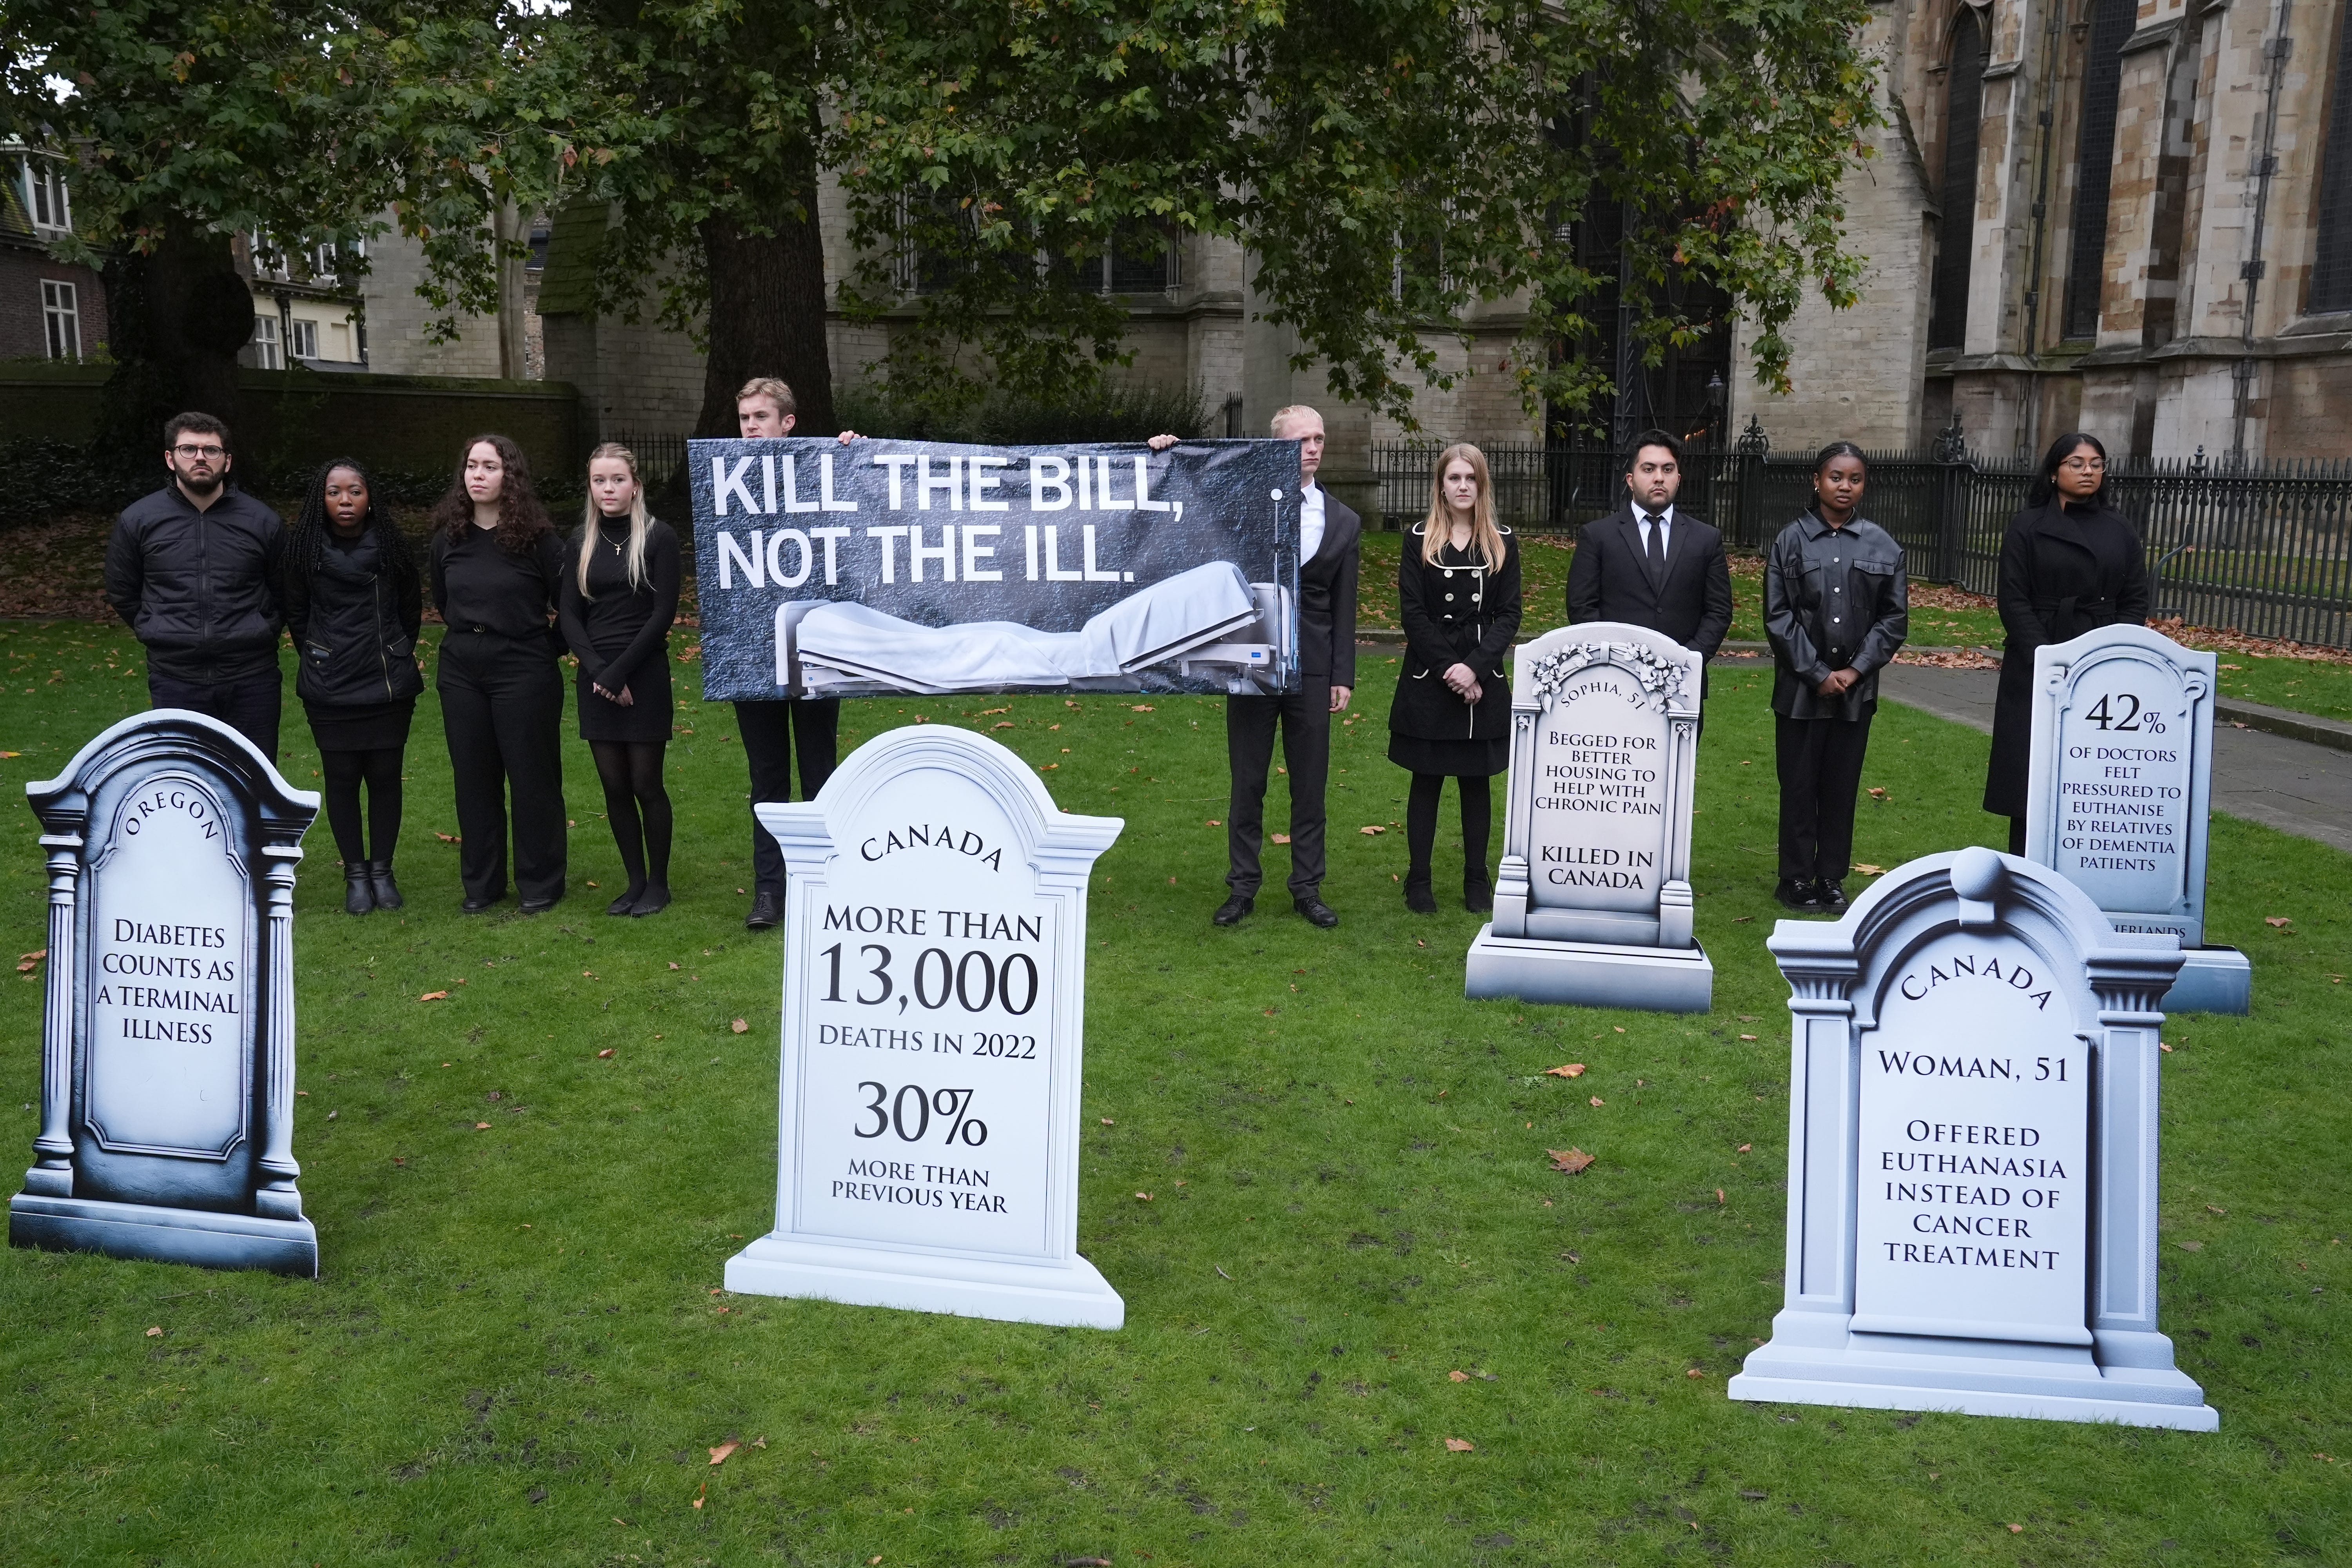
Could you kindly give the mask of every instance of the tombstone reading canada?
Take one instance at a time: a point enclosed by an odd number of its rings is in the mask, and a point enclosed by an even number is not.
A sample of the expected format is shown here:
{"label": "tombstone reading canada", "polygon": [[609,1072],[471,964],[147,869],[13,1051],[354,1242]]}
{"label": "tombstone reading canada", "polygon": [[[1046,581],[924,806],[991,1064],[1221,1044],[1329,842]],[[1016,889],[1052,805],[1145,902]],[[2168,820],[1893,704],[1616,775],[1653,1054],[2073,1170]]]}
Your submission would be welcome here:
{"label": "tombstone reading canada", "polygon": [[1704,1012],[1711,1004],[1712,965],[1694,938],[1689,856],[1702,658],[1661,634],[1628,624],[1588,623],[1552,631],[1517,648],[1505,836],[1493,919],[1474,942],[1466,960],[1466,994],[1678,1012]]}
{"label": "tombstone reading canada", "polygon": [[302,1212],[292,1148],[295,1051],[290,904],[301,836],[318,813],[318,794],[292,789],[255,747],[227,725],[189,711],[161,709],[121,721],[85,745],[60,777],[26,786],[47,858],[49,892],[40,1126],[24,1190],[10,1200],[10,1244],[316,1277],[316,1231]]}
{"label": "tombstone reading canada", "polygon": [[2210,1431],[2219,1422],[2157,1328],[2158,1000],[2173,982],[2181,956],[2170,934],[2118,933],[2076,886],[2035,863],[1974,847],[1917,859],[1882,878],[1835,923],[1780,921],[1769,944],[1791,988],[1793,1025],[1784,1307],[1728,1390],[1734,1399],[2098,1421]]}
{"label": "tombstone reading canada", "polygon": [[896,729],[858,748],[810,802],[756,806],[787,860],[780,1102],[780,1167],[775,1228],[728,1261],[729,1289],[1063,1325],[1118,1329],[1124,1302],[1076,1247],[1087,884],[1093,862],[1119,835],[1121,819],[1063,814],[1026,763],[995,742],[944,724]]}
{"label": "tombstone reading canada", "polygon": [[2168,932],[2179,938],[2184,967],[2163,1005],[2167,1012],[2248,1013],[2251,1007],[2251,964],[2235,947],[2205,945],[2203,933],[2216,655],[2189,649],[2142,626],[2118,624],[2035,651],[2026,857],[2054,869],[2086,892],[2120,931]]}

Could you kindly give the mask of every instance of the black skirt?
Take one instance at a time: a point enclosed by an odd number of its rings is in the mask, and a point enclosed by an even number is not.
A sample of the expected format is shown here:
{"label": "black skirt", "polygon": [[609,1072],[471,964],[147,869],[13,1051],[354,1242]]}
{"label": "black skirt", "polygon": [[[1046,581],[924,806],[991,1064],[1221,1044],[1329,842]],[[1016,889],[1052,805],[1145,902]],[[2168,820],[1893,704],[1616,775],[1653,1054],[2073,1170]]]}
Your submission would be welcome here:
{"label": "black skirt", "polygon": [[1510,742],[1507,735],[1486,739],[1454,738],[1433,739],[1391,731],[1388,754],[1391,761],[1414,773],[1455,777],[1492,776],[1505,773],[1508,767]]}
{"label": "black skirt", "polygon": [[673,734],[674,705],[667,638],[649,649],[625,684],[633,700],[627,707],[596,694],[584,668],[575,674],[579,733],[584,741],[646,744],[668,742]]}
{"label": "black skirt", "polygon": [[322,751],[364,751],[403,749],[406,743],[416,700],[412,697],[374,703],[355,705],[328,705],[305,701],[305,710],[318,747]]}

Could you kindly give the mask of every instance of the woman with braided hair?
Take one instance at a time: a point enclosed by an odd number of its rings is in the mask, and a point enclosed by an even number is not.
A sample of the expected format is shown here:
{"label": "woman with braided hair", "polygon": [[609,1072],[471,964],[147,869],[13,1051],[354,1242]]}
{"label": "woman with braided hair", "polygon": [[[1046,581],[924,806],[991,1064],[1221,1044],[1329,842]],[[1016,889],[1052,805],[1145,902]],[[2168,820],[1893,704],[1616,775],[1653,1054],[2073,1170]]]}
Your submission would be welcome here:
{"label": "woman with braided hair", "polygon": [[[322,467],[309,489],[289,546],[283,605],[299,659],[296,687],[320,752],[327,816],[346,873],[346,912],[356,915],[404,905],[392,868],[402,816],[402,772],[405,742],[423,682],[415,651],[423,609],[418,563],[395,521],[374,506],[369,478],[357,462],[340,458]],[[366,833],[362,833],[362,786],[366,794]]]}

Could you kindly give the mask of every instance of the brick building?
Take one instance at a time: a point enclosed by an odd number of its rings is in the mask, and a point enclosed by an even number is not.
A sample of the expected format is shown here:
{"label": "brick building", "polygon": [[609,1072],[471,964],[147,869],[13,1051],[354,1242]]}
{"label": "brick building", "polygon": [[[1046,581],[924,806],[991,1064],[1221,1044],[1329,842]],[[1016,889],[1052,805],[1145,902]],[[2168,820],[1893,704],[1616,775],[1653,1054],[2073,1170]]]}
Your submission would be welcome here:
{"label": "brick building", "polygon": [[2341,0],[1883,0],[1871,24],[1891,123],[1848,183],[1853,244],[1871,258],[1862,304],[1841,316],[1810,305],[1799,320],[1794,395],[1756,400],[1756,411],[1779,446],[1854,437],[1874,445],[1917,445],[1957,416],[1972,447],[1997,458],[2034,450],[2067,428],[2090,429],[2118,454],[2158,458],[2343,457],[2352,413],[2352,30]]}
{"label": "brick building", "polygon": [[50,255],[53,242],[71,233],[70,163],[62,157],[27,150],[21,142],[0,142],[0,359],[77,361],[100,355],[107,341],[106,302],[100,277],[88,267],[60,263]]}

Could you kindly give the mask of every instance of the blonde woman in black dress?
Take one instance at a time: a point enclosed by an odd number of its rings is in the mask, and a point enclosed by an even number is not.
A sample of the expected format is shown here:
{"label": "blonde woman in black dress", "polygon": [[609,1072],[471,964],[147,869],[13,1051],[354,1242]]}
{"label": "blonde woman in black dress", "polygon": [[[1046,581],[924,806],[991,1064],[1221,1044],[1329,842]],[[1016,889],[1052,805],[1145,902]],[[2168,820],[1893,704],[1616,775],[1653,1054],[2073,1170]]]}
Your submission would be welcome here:
{"label": "blonde woman in black dress", "polygon": [[579,661],[576,686],[581,737],[589,743],[604,789],[609,820],[628,877],[625,890],[608,904],[608,915],[646,916],[667,908],[674,813],[663,782],[667,743],[672,735],[673,699],[667,639],[677,608],[682,568],[680,547],[675,530],[648,515],[635,455],[619,444],[606,442],[591,453],[585,515],[562,585],[559,615],[563,636]]}
{"label": "blonde woman in black dress", "polygon": [[1402,888],[1406,905],[1416,912],[1434,912],[1431,863],[1443,787],[1448,776],[1455,780],[1463,826],[1465,907],[1475,911],[1492,910],[1493,893],[1487,858],[1492,813],[1489,780],[1507,769],[1511,710],[1507,666],[1522,612],[1520,561],[1516,538],[1496,520],[1489,468],[1481,449],[1465,443],[1449,447],[1438,458],[1428,515],[1409,532],[1400,561],[1399,604],[1408,647],[1391,706],[1390,759],[1412,773],[1406,819],[1410,868]]}

